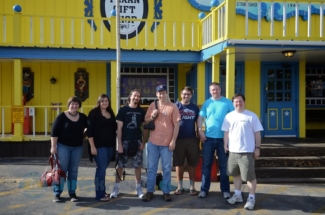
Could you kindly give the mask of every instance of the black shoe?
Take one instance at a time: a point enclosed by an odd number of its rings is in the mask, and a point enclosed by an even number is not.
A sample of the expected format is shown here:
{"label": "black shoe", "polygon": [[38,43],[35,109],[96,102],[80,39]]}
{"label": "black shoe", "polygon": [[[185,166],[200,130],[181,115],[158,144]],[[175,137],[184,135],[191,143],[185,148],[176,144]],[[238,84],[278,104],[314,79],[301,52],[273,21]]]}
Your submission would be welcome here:
{"label": "black shoe", "polygon": [[55,195],[53,199],[53,202],[61,202],[61,200],[60,195]]}
{"label": "black shoe", "polygon": [[165,193],[164,192],[163,197],[166,202],[170,202],[172,199],[171,200],[171,195],[169,193]]}
{"label": "black shoe", "polygon": [[71,199],[71,202],[77,202],[78,200],[78,198],[75,193],[73,194],[71,194],[69,195]]}

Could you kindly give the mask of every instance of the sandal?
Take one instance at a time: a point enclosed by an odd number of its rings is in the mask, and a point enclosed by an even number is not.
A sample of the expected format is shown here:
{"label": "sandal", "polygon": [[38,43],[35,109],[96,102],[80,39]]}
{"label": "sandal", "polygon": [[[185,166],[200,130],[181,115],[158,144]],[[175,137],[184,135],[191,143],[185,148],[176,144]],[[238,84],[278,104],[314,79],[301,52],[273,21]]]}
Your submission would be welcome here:
{"label": "sandal", "polygon": [[183,193],[184,189],[179,189],[177,188],[174,192],[175,195],[181,195]]}
{"label": "sandal", "polygon": [[189,194],[192,196],[196,196],[198,193],[195,189],[191,189],[190,191],[189,189]]}
{"label": "sandal", "polygon": [[106,196],[100,199],[101,202],[106,202],[110,201],[110,198]]}

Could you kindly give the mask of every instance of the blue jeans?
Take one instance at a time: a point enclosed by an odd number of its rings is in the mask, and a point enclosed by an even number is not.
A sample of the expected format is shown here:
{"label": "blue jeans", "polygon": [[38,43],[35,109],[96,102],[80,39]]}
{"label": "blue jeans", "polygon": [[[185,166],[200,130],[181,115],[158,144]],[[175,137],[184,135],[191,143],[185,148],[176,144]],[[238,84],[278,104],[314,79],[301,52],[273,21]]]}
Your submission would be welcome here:
{"label": "blue jeans", "polygon": [[159,146],[154,144],[150,142],[148,142],[147,151],[148,149],[147,157],[148,155],[148,169],[147,188],[147,192],[155,192],[154,188],[156,184],[156,178],[158,166],[159,158],[161,158],[163,174],[163,180],[162,187],[159,188],[164,192],[162,193],[169,193],[170,191],[171,177],[172,161],[172,151],[170,151],[168,146]]}
{"label": "blue jeans", "polygon": [[215,151],[217,151],[218,161],[220,173],[220,188],[221,192],[230,192],[229,178],[227,174],[227,166],[228,158],[224,150],[224,143],[223,139],[217,138],[212,138],[206,137],[206,139],[202,145],[203,145],[203,155],[202,174],[202,178],[201,191],[209,192],[211,181],[211,170],[214,157]]}
{"label": "blue jeans", "polygon": [[114,153],[115,148],[111,147],[99,147],[101,148],[97,148],[97,155],[93,157],[97,165],[94,182],[95,184],[96,199],[99,200],[105,197],[106,191],[105,182],[106,170],[109,164]]}
{"label": "blue jeans", "polygon": [[[58,159],[60,166],[61,170],[63,170],[67,175],[67,183],[68,193],[70,194],[74,194],[77,186],[77,182],[78,170],[79,165],[83,152],[83,146],[74,147],[68,146],[58,143],[57,144],[57,151]],[[62,193],[64,186],[65,180],[64,178],[60,178],[60,185],[57,185],[53,186],[53,189],[54,195],[59,195]]]}

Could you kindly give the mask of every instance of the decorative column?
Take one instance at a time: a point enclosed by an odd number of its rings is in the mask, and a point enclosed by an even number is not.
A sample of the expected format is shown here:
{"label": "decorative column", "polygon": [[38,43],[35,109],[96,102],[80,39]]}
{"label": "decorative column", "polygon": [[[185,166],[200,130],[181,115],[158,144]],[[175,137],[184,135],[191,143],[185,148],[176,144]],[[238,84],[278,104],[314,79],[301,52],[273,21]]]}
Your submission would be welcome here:
{"label": "decorative column", "polygon": [[226,53],[227,51],[226,62],[226,97],[230,100],[235,93],[235,48],[233,47],[229,47],[231,48],[227,48]]}
{"label": "decorative column", "polygon": [[117,63],[116,61],[112,61],[110,62],[111,70],[111,75],[110,79],[111,91],[110,100],[111,98],[111,106],[115,113],[117,113],[119,108],[117,108],[117,99],[118,99],[116,95],[117,95],[117,91],[116,74],[117,76],[116,71]]}
{"label": "decorative column", "polygon": [[205,80],[206,79],[205,62],[200,62],[202,63],[198,63],[197,70],[197,90],[198,88],[197,97],[197,103],[198,105],[202,105],[204,103],[205,99],[205,93],[208,88],[206,85]]}
{"label": "decorative column", "polygon": [[[13,74],[14,79],[13,94],[14,94],[13,101],[13,106],[22,106],[23,95],[22,92],[22,80],[23,82],[22,75],[22,60],[20,59],[14,59],[14,76]],[[12,141],[22,141],[23,139],[23,123],[14,123],[14,134],[12,137]]]}
{"label": "decorative column", "polygon": [[214,55],[212,58],[212,82],[215,82],[220,83],[220,55],[218,54],[219,55]]}

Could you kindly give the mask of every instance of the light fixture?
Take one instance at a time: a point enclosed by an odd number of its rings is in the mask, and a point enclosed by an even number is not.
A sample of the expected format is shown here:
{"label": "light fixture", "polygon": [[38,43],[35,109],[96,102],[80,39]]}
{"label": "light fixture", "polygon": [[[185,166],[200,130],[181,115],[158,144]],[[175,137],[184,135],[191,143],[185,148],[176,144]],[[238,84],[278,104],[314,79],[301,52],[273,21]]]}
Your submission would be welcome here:
{"label": "light fixture", "polygon": [[50,80],[51,84],[55,84],[57,80],[56,77],[55,79],[53,75],[52,78]]}
{"label": "light fixture", "polygon": [[286,57],[293,57],[296,51],[297,50],[284,50],[286,51],[282,51],[282,54]]}

